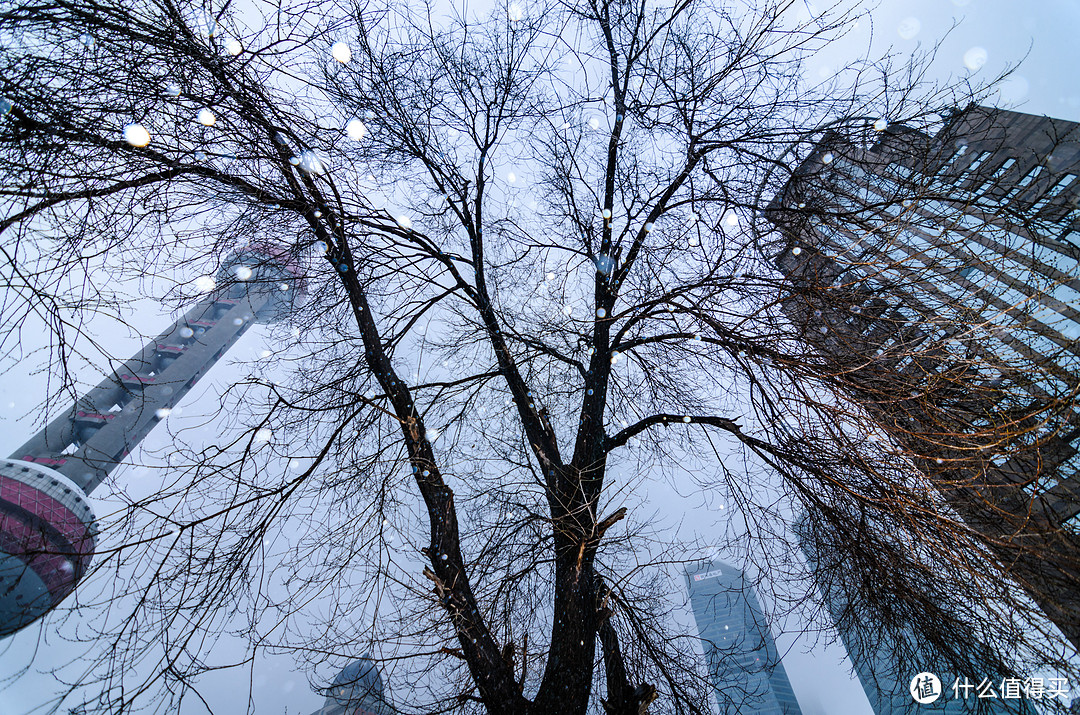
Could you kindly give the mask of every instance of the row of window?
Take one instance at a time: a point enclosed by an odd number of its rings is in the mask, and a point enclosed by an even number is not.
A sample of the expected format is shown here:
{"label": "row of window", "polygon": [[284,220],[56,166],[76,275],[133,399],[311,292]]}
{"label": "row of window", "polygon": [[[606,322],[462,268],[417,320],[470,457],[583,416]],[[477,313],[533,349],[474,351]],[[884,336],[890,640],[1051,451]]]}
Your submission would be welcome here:
{"label": "row of window", "polygon": [[[975,269],[981,270],[986,276],[980,287],[1003,302],[1006,306],[994,306],[988,301],[981,310],[989,321],[1007,315],[1005,308],[1027,311],[1030,317],[1059,332],[1069,340],[1080,338],[1080,315],[1076,311],[1080,304],[1080,292],[1066,284],[1056,284],[1032,270],[1028,265],[998,254],[982,244],[971,241],[966,247],[971,255],[967,260],[956,257],[955,247],[951,250],[928,240],[925,235],[914,231],[897,231],[893,237],[903,239],[882,247],[870,247],[861,250],[866,242],[857,237],[850,237],[832,258],[850,265],[874,264],[873,257],[866,259],[868,254],[881,251],[898,265],[917,269],[914,259],[940,276],[944,272],[956,270],[969,281],[975,281]],[[955,299],[969,303],[972,297],[971,289],[948,280],[942,281],[935,278],[935,282]],[[994,268],[1000,274],[1010,275],[1033,294],[1022,293],[994,274]],[[827,240],[835,246],[843,240],[838,232],[833,231]],[[890,269],[879,267],[884,273]]]}
{"label": "row of window", "polygon": [[[838,161],[838,166],[862,181],[857,200],[840,199],[841,208],[857,212],[863,207],[879,205],[882,212],[897,218],[905,212],[907,225],[916,226],[927,235],[940,236],[951,226],[976,232],[994,247],[984,247],[1001,255],[1016,254],[1016,258],[1030,258],[1069,277],[1080,277],[1080,262],[1073,254],[1080,238],[1075,232],[1046,242],[1030,239],[990,223],[983,217],[963,211],[960,207],[939,200],[923,199],[917,203],[889,201],[898,195],[900,188],[894,181],[878,176],[870,177],[865,171],[847,162]],[[1073,182],[1068,174],[1050,193],[1058,193]],[[912,174],[909,170],[897,164],[890,164],[888,169],[894,172]],[[1070,235],[1077,235],[1076,242],[1069,240]],[[929,213],[933,218],[924,217],[920,212]]]}
{"label": "row of window", "polygon": [[[846,322],[856,329],[857,315],[877,302],[878,309],[884,296],[889,309],[881,313],[884,320],[897,313],[905,321],[936,341],[945,336],[942,325],[965,326],[964,333],[969,336],[976,329],[981,335],[980,339],[1004,362],[1016,368],[1053,363],[1068,374],[1080,374],[1080,355],[1065,350],[1058,344],[1034,330],[1033,320],[1038,319],[1066,334],[1080,333],[1080,323],[1063,317],[1046,307],[1041,307],[1045,313],[1057,317],[1052,321],[1042,314],[1017,319],[986,301],[978,315],[957,314],[957,310],[972,310],[970,291],[949,281],[938,281],[932,284],[924,280],[916,281],[917,300],[911,295],[899,297],[897,275],[901,270],[873,270],[867,266],[854,266],[839,280],[847,284],[860,283],[869,295],[878,295],[850,308],[855,315]],[[1056,377],[1040,372],[1042,379],[1035,382],[1050,395],[1066,395],[1069,389],[1066,383]],[[990,283],[1002,290],[1001,300],[1014,300],[1018,306],[1025,306],[1029,298],[1001,283]],[[1024,354],[999,338],[999,334],[1023,344],[1032,354]],[[894,341],[901,337],[904,331],[895,330],[876,353],[880,354]],[[858,332],[867,334],[880,324],[882,319],[866,321]],[[923,315],[936,315],[942,322],[936,325],[927,320]],[[903,299],[916,306],[918,310],[904,304]],[[972,320],[984,321],[981,325]]]}
{"label": "row of window", "polygon": [[[1036,317],[1048,327],[1056,327],[1068,341],[1080,338],[1080,323],[1074,309],[1080,306],[1080,292],[1068,285],[1060,283],[1036,270],[1031,259],[1019,260],[1020,248],[1028,246],[1038,263],[1049,263],[1050,268],[1071,277],[1077,273],[1078,263],[1075,258],[1007,231],[997,230],[992,238],[981,231],[978,239],[970,237],[965,246],[970,256],[965,260],[957,256],[959,246],[950,246],[948,250],[928,240],[926,234],[941,235],[943,226],[927,226],[918,231],[904,231],[898,235],[906,246],[894,243],[884,248],[885,254],[898,263],[911,263],[910,251],[904,248],[913,248],[922,254],[921,261],[928,267],[939,270],[959,270],[961,277],[971,280],[977,267],[991,279],[983,287],[1004,300],[1012,308],[1028,307],[1033,300],[1042,305]],[[858,264],[875,250],[868,242],[830,227],[819,226],[818,231],[836,252],[832,257],[844,263]],[[943,214],[950,214],[960,223],[985,229],[986,225],[982,220],[946,206],[937,201],[923,202]],[[837,168],[858,178],[868,178],[865,170],[839,159]],[[1035,295],[1026,296],[1011,288],[1003,276],[1009,276],[1030,290]],[[956,299],[970,299],[970,291],[962,286],[951,285],[949,291]],[[869,223],[888,229],[880,218]],[[899,216],[899,207],[895,206],[887,213]],[[1000,245],[1006,251],[995,250],[994,245]],[[1008,315],[998,309],[993,315]],[[1058,300],[1059,306],[1046,305]],[[998,244],[994,239],[1003,241],[1004,245]]]}
{"label": "row of window", "polygon": [[[1041,211],[1060,196],[1078,178],[1073,174],[1065,174],[1057,179],[1032,207],[1035,213]],[[1000,205],[1013,199],[1035,182],[1044,171],[1044,167],[1040,165],[1032,168],[1019,179],[1000,200],[991,200],[987,202],[991,205]],[[975,197],[980,197],[992,186],[998,183],[1003,176],[1016,164],[1016,158],[1009,157],[971,194]],[[971,163],[948,182],[954,186],[958,186],[970,177],[992,156],[994,152],[982,151]],[[954,153],[936,172],[940,185],[947,177],[948,169],[962,156],[966,154],[968,145],[961,145]],[[903,170],[910,177],[911,171]]]}

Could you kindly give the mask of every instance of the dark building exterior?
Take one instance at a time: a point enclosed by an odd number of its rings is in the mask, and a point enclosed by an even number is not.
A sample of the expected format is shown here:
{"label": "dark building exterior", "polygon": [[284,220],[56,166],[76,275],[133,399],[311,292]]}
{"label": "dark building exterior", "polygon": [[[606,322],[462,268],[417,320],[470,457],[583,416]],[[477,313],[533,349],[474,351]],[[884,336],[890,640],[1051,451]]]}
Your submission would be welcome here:
{"label": "dark building exterior", "polygon": [[722,715],[801,715],[801,711],[779,656],[768,624],[752,587],[746,580],[743,573],[723,562],[713,561],[687,569],[686,575],[691,604],[702,642],[708,671]]}
{"label": "dark building exterior", "polygon": [[302,275],[294,257],[273,246],[250,246],[234,254],[220,269],[216,288],[178,320],[24,444],[6,460],[0,460],[0,638],[32,623],[71,593],[88,568],[95,546],[94,516],[87,497],[126,457],[253,323],[270,323],[282,319],[303,293]]}
{"label": "dark building exterior", "polygon": [[879,122],[865,131],[826,135],[769,207],[769,218],[780,230],[784,242],[774,261],[790,282],[783,310],[859,406],[930,479],[968,524],[984,534],[1020,584],[1078,648],[1080,644],[1080,399],[1080,126],[1070,122],[974,106],[947,116],[934,133]]}

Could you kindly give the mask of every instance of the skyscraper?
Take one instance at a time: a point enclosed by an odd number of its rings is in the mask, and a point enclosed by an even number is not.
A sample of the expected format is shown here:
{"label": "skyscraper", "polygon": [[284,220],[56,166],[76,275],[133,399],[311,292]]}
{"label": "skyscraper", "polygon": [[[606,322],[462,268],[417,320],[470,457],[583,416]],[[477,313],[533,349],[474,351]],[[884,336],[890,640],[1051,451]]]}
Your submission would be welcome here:
{"label": "skyscraper", "polygon": [[931,480],[970,526],[985,534],[1029,594],[1075,645],[1080,646],[1080,400],[1080,160],[1080,126],[1070,122],[975,106],[949,115],[935,132],[880,121],[843,133],[828,133],[798,167],[768,212],[784,239],[774,259],[791,286],[783,308],[810,345],[833,369],[851,397]]}
{"label": "skyscraper", "polygon": [[[938,698],[932,703],[918,704],[911,693],[911,683],[934,662],[932,654],[909,628],[899,634],[904,643],[896,644],[883,635],[877,642],[862,639],[839,625],[844,622],[842,614],[849,604],[834,588],[822,594],[827,613],[831,616],[869,702],[875,715],[898,715],[931,712],[946,715],[963,715],[971,712],[980,699],[961,691],[960,681],[982,685],[985,678],[984,696],[992,690],[995,696],[981,699],[986,715],[1035,715],[1030,701],[1022,697],[1022,692],[1016,692],[1020,697],[1005,699],[1001,684],[1004,679],[986,662],[973,662],[964,673],[934,673],[939,679]],[[805,514],[795,523],[794,532],[809,567],[814,570],[827,567],[818,556],[808,536],[807,518]],[[906,660],[916,666],[905,669],[898,666],[897,651],[913,654]],[[828,579],[820,579],[824,583],[829,583]]]}
{"label": "skyscraper", "polygon": [[801,715],[801,711],[779,656],[769,627],[753,589],[742,572],[722,562],[714,561],[687,568],[686,575],[691,604],[702,642],[708,671],[722,715]]}
{"label": "skyscraper", "polygon": [[369,656],[364,656],[345,667],[326,690],[326,700],[323,706],[311,715],[390,715],[393,711],[389,704],[380,672]]}

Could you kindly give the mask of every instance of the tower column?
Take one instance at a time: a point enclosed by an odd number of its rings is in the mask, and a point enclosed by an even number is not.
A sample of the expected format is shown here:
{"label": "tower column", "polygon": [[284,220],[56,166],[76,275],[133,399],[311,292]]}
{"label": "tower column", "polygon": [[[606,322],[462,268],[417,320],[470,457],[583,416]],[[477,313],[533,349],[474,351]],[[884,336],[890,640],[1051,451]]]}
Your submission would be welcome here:
{"label": "tower column", "polygon": [[66,476],[86,493],[90,493],[164,416],[160,410],[173,408],[192,387],[249,328],[258,312],[272,297],[261,291],[237,298],[228,298],[223,290],[203,300],[90,391],[12,454],[11,458],[44,465]]}

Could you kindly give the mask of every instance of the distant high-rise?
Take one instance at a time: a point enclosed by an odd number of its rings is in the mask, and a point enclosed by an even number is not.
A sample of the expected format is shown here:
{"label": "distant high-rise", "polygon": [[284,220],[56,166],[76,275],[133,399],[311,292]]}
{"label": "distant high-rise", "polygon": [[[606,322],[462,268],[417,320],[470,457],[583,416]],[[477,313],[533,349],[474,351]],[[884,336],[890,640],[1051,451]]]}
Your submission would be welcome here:
{"label": "distant high-rise", "polygon": [[784,238],[774,260],[792,286],[783,309],[854,401],[936,486],[969,525],[981,532],[1033,599],[1077,647],[1080,643],[1080,337],[1080,124],[976,106],[948,116],[935,134],[881,121],[825,136],[796,170],[767,213]]}
{"label": "distant high-rise", "polygon": [[[995,697],[982,699],[985,715],[1034,715],[1035,711],[1022,691],[1017,691],[1017,698],[1004,699],[1000,684],[1003,680],[987,664],[973,663],[964,674],[935,673],[941,682],[938,699],[934,703],[921,704],[915,701],[910,690],[912,681],[921,673],[928,670],[934,659],[911,630],[905,630],[902,636],[904,642],[899,644],[883,639],[873,642],[856,637],[844,628],[838,627],[838,632],[875,715],[915,715],[926,711],[945,715],[967,715],[979,700],[975,691],[961,692],[958,678],[978,686],[985,681]],[[794,532],[809,567],[815,570],[824,567],[806,536],[806,517],[802,516],[795,526]],[[827,611],[831,615],[834,625],[843,622],[841,615],[849,604],[836,591],[822,593]],[[896,655],[898,650],[910,655],[914,669],[899,670]],[[958,687],[956,693],[951,689],[955,683]]]}
{"label": "distant high-rise", "polygon": [[252,324],[282,320],[303,292],[302,275],[294,257],[274,246],[250,246],[232,255],[219,271],[216,289],[35,435],[6,460],[0,460],[0,638],[31,624],[69,595],[86,572],[95,549],[94,515],[86,496],[114,470]]}
{"label": "distant high-rise", "polygon": [[708,671],[722,715],[801,715],[801,711],[777,651],[772,635],[753,588],[746,580],[743,573],[723,562],[715,561],[687,569],[686,575],[691,604],[702,642]]}
{"label": "distant high-rise", "polygon": [[393,712],[386,694],[379,669],[369,657],[364,656],[345,667],[326,690],[326,700],[323,706],[311,715],[389,715]]}

